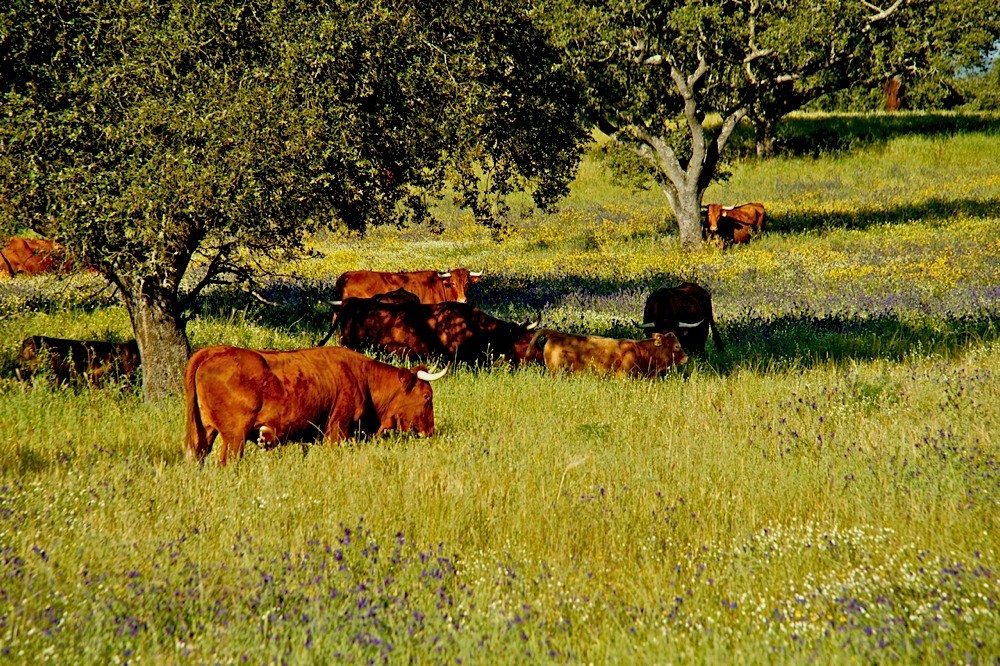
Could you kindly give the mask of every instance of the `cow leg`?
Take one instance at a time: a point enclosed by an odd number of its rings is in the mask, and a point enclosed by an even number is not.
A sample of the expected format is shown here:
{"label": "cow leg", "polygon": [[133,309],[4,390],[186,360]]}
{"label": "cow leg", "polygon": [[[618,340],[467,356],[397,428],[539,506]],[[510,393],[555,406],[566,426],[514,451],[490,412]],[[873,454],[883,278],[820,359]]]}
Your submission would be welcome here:
{"label": "cow leg", "polygon": [[220,431],[224,443],[220,453],[219,463],[223,467],[231,457],[242,458],[244,451],[245,442],[253,423],[248,422],[241,427],[237,427],[226,431]]}
{"label": "cow leg", "polygon": [[186,452],[186,459],[190,462],[197,462],[202,463],[211,451],[214,442],[219,432],[217,429],[210,425],[198,428],[194,436],[194,442],[189,442]]}
{"label": "cow leg", "polygon": [[330,412],[323,436],[333,444],[337,444],[350,436],[352,425],[360,421],[364,414],[364,406],[366,401],[360,391],[344,387],[339,393],[335,403]]}
{"label": "cow leg", "polygon": [[254,425],[255,414],[251,418],[238,421],[229,420],[227,424],[217,424],[218,431],[222,438],[223,444],[220,450],[219,465],[224,466],[231,457],[242,457],[247,436]]}

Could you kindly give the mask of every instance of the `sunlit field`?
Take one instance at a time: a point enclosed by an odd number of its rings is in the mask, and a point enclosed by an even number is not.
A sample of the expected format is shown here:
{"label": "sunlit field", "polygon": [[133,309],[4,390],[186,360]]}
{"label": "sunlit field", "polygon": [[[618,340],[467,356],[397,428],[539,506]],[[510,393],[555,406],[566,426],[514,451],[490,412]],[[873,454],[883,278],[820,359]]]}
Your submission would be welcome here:
{"label": "sunlit field", "polygon": [[913,115],[794,117],[785,129],[786,152],[769,161],[734,161],[730,180],[710,187],[705,201],[765,203],[770,231],[747,246],[681,253],[663,195],[617,186],[592,156],[585,160],[568,199],[551,215],[513,207],[514,232],[496,237],[444,204],[443,231],[377,229],[364,238],[328,231],[310,240],[313,256],[277,267],[262,295],[279,305],[270,307],[235,287],[209,292],[187,328],[192,343],[287,349],[310,346],[327,331],[333,282],[343,270],[469,267],[487,271],[470,298],[492,315],[578,333],[637,338],[645,296],[658,287],[693,280],[711,291],[726,349],[713,348],[662,380],[616,380],[594,376],[550,377],[540,368],[456,368],[433,385],[437,435],[426,440],[399,435],[344,443],[296,442],[268,451],[250,444],[243,460],[224,468],[183,461],[183,398],[145,405],[134,386],[58,388],[42,377],[27,385],[14,377],[19,340],[31,334],[114,340],[131,338],[127,314],[95,276],[43,277],[0,282],[0,659],[12,662],[371,663],[613,663],[994,662],[1000,655],[1000,384],[1000,119]]}

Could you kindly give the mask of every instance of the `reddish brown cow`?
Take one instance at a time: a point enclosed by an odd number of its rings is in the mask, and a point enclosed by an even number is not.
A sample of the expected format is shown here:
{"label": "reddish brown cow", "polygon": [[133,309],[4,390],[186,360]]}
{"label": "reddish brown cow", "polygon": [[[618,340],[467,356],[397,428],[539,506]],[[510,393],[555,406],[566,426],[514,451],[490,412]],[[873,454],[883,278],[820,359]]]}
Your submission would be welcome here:
{"label": "reddish brown cow", "polygon": [[413,295],[402,289],[386,294],[382,294],[372,298],[349,298],[339,302],[331,322],[330,331],[316,346],[323,346],[339,327],[339,344],[357,351],[375,347],[409,360],[431,356],[445,356],[445,350],[439,343],[437,335],[428,322],[427,306],[420,304]]}
{"label": "reddish brown cow", "polygon": [[421,303],[429,304],[452,301],[457,302],[467,302],[467,293],[469,284],[478,282],[483,274],[463,268],[459,268],[448,271],[380,272],[363,270],[345,272],[338,279],[334,288],[334,293],[337,300],[342,301],[348,298],[369,298],[399,289],[403,289],[416,295]]}
{"label": "reddish brown cow", "polygon": [[[340,345],[359,351],[373,347],[410,359],[431,356],[472,364],[487,363],[502,356],[517,365],[526,357],[533,331],[539,322],[518,324],[495,318],[466,303],[449,302],[427,305],[400,298],[395,293],[368,299],[349,298],[343,301],[333,319],[330,329],[340,328]],[[330,338],[329,333],[320,344]]]}
{"label": "reddish brown cow", "polygon": [[620,340],[606,337],[574,335],[550,330],[542,330],[537,333],[531,344],[536,351],[541,350],[545,365],[553,376],[563,371],[573,373],[587,371],[611,374],[617,377],[630,376],[657,376],[678,365],[686,363],[687,357],[674,333],[655,333],[651,339],[641,340]]}
{"label": "reddish brown cow", "polygon": [[67,258],[65,249],[62,245],[50,240],[22,238],[15,237],[10,239],[0,252],[0,276],[11,277],[22,273],[30,275],[35,275],[55,270],[63,272],[70,270],[73,263]]}
{"label": "reddish brown cow", "polygon": [[437,335],[447,357],[456,361],[471,364],[489,363],[503,357],[517,367],[528,355],[535,330],[540,322],[540,316],[533,322],[516,323],[498,319],[469,304],[448,302],[423,307],[429,314],[428,323]]}
{"label": "reddish brown cow", "polygon": [[711,297],[708,291],[696,284],[685,282],[677,287],[671,288],[664,287],[655,291],[647,298],[644,308],[642,327],[649,338],[656,332],[663,333],[671,332],[675,334],[685,350],[690,353],[703,353],[708,335],[711,331],[716,348],[720,350],[725,348],[713,316]]}
{"label": "reddish brown cow", "polygon": [[18,358],[19,364],[18,375],[25,380],[40,372],[47,372],[58,383],[68,383],[73,380],[82,380],[95,385],[112,378],[125,378],[136,372],[140,367],[141,360],[136,340],[122,343],[98,341],[62,339],[44,336],[32,336],[23,340]]}
{"label": "reddish brown cow", "polygon": [[726,207],[719,204],[708,204],[706,226],[707,233],[711,236],[716,236],[721,239],[724,245],[748,243],[753,235],[762,232],[765,223],[766,215],[763,203],[748,203],[736,206]]}
{"label": "reddish brown cow", "polygon": [[226,346],[215,346],[198,350],[187,363],[184,376],[187,416],[185,446],[187,459],[202,461],[210,452],[218,434],[224,440],[218,463],[223,466],[232,456],[242,456],[245,442],[252,432],[269,446],[293,437],[322,435],[333,443],[360,434],[378,435],[387,430],[412,431],[425,436],[433,435],[434,425],[431,382],[446,373],[428,374],[423,366],[410,370],[394,367],[340,347],[322,347],[293,351],[258,351]]}

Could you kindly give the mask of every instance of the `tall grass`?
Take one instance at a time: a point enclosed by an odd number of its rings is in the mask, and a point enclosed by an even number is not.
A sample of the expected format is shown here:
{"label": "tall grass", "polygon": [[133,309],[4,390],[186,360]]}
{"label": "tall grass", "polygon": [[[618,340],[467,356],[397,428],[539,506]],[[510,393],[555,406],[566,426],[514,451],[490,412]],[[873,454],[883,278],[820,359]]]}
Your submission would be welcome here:
{"label": "tall grass", "polygon": [[[250,445],[245,459],[224,469],[183,462],[181,400],[146,406],[129,386],[76,390],[4,380],[0,387],[0,651],[12,661],[321,662],[333,661],[612,662],[991,661],[1000,651],[997,515],[1000,342],[997,321],[1000,269],[991,203],[1000,191],[1000,166],[977,159],[1000,148],[995,133],[946,138],[902,136],[844,154],[738,164],[730,182],[711,191],[722,200],[762,200],[775,214],[776,230],[747,247],[680,254],[660,205],[615,188],[589,162],[562,213],[528,219],[521,234],[499,243],[455,218],[442,235],[384,230],[365,238],[316,239],[323,256],[284,267],[268,293],[283,305],[275,311],[230,289],[213,292],[188,330],[195,346],[225,342],[254,347],[299,348],[319,336],[330,314],[321,302],[339,271],[357,267],[412,268],[466,264],[489,271],[473,298],[489,311],[514,320],[542,311],[544,324],[575,331],[634,337],[645,294],[664,283],[691,278],[710,287],[726,344],[660,381],[610,380],[594,376],[550,377],[538,368],[457,369],[435,384],[436,435],[428,440],[397,436],[342,444],[293,443],[268,452]],[[11,370],[18,339],[33,332],[123,339],[128,319],[112,301],[86,299],[95,285],[41,281],[0,288],[0,360]],[[861,177],[894,163],[911,193]],[[923,192],[938,177],[937,193]]]}

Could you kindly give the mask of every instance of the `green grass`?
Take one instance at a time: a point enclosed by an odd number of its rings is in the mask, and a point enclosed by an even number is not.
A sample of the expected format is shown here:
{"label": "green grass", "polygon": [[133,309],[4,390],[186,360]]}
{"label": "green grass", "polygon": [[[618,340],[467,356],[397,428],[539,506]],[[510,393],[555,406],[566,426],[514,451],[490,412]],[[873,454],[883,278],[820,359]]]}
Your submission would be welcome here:
{"label": "green grass", "polygon": [[[998,559],[1000,376],[1000,247],[994,237],[1000,166],[983,158],[1000,149],[996,133],[898,134],[836,154],[738,164],[729,183],[709,191],[721,200],[762,200],[774,214],[775,230],[747,247],[683,255],[676,247],[660,201],[617,189],[588,161],[562,213],[526,219],[522,233],[499,243],[455,217],[442,235],[381,229],[366,239],[331,237],[315,241],[324,256],[281,268],[294,276],[269,286],[283,305],[273,310],[230,289],[213,292],[188,330],[195,346],[226,342],[252,347],[299,348],[320,337],[330,313],[321,302],[339,271],[354,267],[417,268],[466,264],[489,272],[472,297],[491,313],[518,320],[541,308],[545,326],[633,337],[645,294],[660,284],[691,278],[710,286],[727,350],[693,360],[678,373],[653,381],[548,376],[539,369],[455,370],[433,386],[438,434],[428,440],[397,436],[342,444],[292,443],[267,452],[251,444],[243,461],[223,469],[184,463],[182,400],[147,406],[130,387],[73,390],[0,379],[0,651],[9,661],[308,662],[351,661],[500,663],[571,662],[624,663],[991,662],[1000,652]],[[128,338],[128,318],[107,294],[88,298],[100,285],[76,278],[0,285],[0,366],[9,376],[20,337],[32,334]],[[874,177],[894,165],[907,189]]]}

